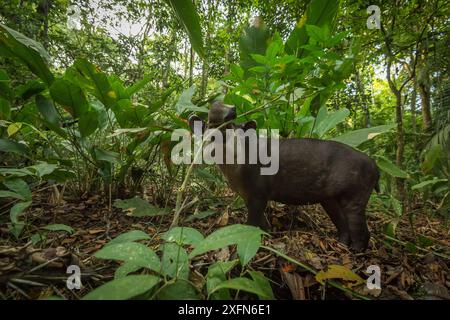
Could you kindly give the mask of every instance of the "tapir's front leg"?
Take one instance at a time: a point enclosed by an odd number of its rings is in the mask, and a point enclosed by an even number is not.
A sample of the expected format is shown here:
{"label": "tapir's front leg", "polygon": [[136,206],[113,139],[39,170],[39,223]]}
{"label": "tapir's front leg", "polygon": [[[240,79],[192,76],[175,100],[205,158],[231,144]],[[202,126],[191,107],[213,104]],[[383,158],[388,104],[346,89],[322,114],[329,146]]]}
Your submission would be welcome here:
{"label": "tapir's front leg", "polygon": [[269,230],[269,226],[265,217],[264,212],[267,205],[267,201],[268,200],[264,199],[254,198],[256,199],[248,199],[246,202],[248,213],[247,224],[259,227],[264,230]]}

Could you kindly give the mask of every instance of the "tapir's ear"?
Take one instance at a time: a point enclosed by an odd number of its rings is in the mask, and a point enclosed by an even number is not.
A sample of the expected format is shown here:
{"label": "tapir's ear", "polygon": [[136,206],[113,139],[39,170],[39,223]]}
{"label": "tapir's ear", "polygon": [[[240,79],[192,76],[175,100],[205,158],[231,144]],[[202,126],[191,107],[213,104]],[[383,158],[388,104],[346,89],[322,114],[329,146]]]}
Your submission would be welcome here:
{"label": "tapir's ear", "polygon": [[202,119],[196,115],[194,114],[188,118],[189,125],[191,129],[192,132],[194,132],[194,123],[198,121],[199,122],[201,122],[202,130],[204,129],[205,125]]}
{"label": "tapir's ear", "polygon": [[250,129],[256,130],[257,126],[257,124],[255,120],[250,120],[252,121],[249,121],[243,124],[243,130],[246,131]]}

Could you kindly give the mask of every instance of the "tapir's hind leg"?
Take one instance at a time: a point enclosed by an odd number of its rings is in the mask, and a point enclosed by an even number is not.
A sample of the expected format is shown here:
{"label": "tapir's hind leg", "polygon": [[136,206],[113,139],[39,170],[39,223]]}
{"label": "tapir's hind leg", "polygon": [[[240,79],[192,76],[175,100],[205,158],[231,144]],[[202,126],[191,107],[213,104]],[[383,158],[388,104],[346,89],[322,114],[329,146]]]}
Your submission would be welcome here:
{"label": "tapir's hind leg", "polygon": [[322,206],[330,217],[332,221],[336,227],[338,232],[339,241],[348,246],[350,243],[350,233],[347,220],[338,202],[332,198],[321,203]]}
{"label": "tapir's hind leg", "polygon": [[259,199],[249,199],[246,203],[248,211],[248,213],[247,224],[250,225],[257,226],[266,231],[270,230],[269,229],[269,226],[265,217],[264,212],[267,205],[267,200]]}
{"label": "tapir's hind leg", "polygon": [[341,198],[339,202],[348,223],[349,233],[350,231],[351,248],[360,251],[364,250],[367,248],[370,236],[368,228],[365,214],[365,210],[371,193],[366,194],[362,193],[364,194],[349,195],[346,197]]}

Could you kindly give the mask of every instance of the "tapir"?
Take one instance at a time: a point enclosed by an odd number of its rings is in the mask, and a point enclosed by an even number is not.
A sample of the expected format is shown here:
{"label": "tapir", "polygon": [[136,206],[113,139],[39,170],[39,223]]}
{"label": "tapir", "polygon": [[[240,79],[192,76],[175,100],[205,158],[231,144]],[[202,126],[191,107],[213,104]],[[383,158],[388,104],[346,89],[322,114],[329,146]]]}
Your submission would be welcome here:
{"label": "tapir", "polygon": [[[218,164],[221,170],[230,184],[231,188],[241,196],[245,202],[248,212],[247,224],[258,226],[268,231],[268,224],[264,214],[267,204],[269,200],[291,205],[321,204],[337,229],[339,241],[357,251],[361,251],[367,248],[370,236],[366,220],[365,212],[370,196],[374,189],[378,191],[379,170],[375,161],[363,153],[349,146],[339,142],[309,138],[279,138],[279,169],[274,175],[262,175],[260,169],[262,163],[250,164]],[[218,101],[213,103],[208,113],[208,120],[206,124],[197,115],[190,115],[189,122],[192,130],[196,121],[201,121],[204,129],[219,128],[224,134],[226,129],[256,130],[256,121],[250,121],[240,124],[233,123],[237,116],[235,107]]]}

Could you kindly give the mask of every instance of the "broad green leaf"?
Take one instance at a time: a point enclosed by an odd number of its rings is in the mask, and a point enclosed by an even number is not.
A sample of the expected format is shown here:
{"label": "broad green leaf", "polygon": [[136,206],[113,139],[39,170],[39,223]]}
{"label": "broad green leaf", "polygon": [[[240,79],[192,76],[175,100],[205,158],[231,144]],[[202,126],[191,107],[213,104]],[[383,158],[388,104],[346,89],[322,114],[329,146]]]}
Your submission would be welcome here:
{"label": "broad green leaf", "polygon": [[387,158],[380,156],[378,156],[377,163],[378,167],[385,172],[390,175],[394,177],[397,177],[405,179],[409,177],[407,173],[399,168],[394,164],[387,159]]}
{"label": "broad green leaf", "polygon": [[0,120],[9,120],[11,115],[11,109],[10,102],[3,98],[0,98]]}
{"label": "broad green leaf", "polygon": [[51,224],[40,228],[42,229],[50,231],[64,231],[70,234],[72,234],[74,231],[75,230],[71,227],[67,225],[63,224]]}
{"label": "broad green leaf", "polygon": [[273,300],[275,299],[269,280],[264,276],[262,272],[256,271],[248,271],[252,278],[261,290],[264,291],[264,295],[259,295],[260,300],[261,299],[267,299],[267,297],[269,297],[268,299]]}
{"label": "broad green leaf", "polygon": [[104,150],[99,148],[95,148],[94,151],[95,159],[98,161],[103,161],[116,164],[120,163],[120,155],[117,153],[112,151]]}
{"label": "broad green leaf", "polygon": [[7,139],[0,139],[0,151],[4,152],[8,152],[15,153],[20,155],[24,155],[28,153],[28,148],[23,144]]}
{"label": "broad green leaf", "polygon": [[339,110],[338,110],[330,114],[327,114],[325,118],[319,123],[316,122],[314,133],[316,133],[318,137],[318,138],[322,138],[328,131],[336,127],[336,125],[342,122],[350,115],[350,111],[348,109],[344,108]]}
{"label": "broad green leaf", "polygon": [[416,190],[424,188],[428,186],[431,186],[437,183],[442,182],[448,181],[448,179],[439,179],[436,177],[435,177],[432,179],[423,181],[411,187],[411,190]]}
{"label": "broad green leaf", "polygon": [[189,265],[188,256],[185,250],[179,245],[175,243],[165,243],[162,247],[163,254],[161,263],[162,265],[162,273],[172,278],[178,278],[187,280],[189,275]]}
{"label": "broad green leaf", "polygon": [[54,79],[54,78],[47,65],[46,61],[51,60],[48,54],[45,50],[42,45],[18,32],[0,23],[0,53],[6,54],[17,58],[29,68],[32,72],[43,80],[47,85],[51,85]]}
{"label": "broad green leaf", "polygon": [[196,85],[192,85],[191,87],[182,92],[175,106],[176,109],[178,114],[180,114],[187,110],[197,112],[202,112],[207,113],[208,109],[204,107],[199,107],[195,105],[192,103],[192,99],[196,89]]}
{"label": "broad green leaf", "polygon": [[14,198],[22,200],[26,200],[23,195],[19,194],[15,192],[10,191],[0,190],[0,198]]}
{"label": "broad green leaf", "polygon": [[50,123],[55,125],[59,125],[59,122],[60,118],[58,112],[55,107],[52,100],[45,97],[41,95],[37,95],[35,99],[39,111],[45,120]]}
{"label": "broad green leaf", "polygon": [[435,165],[436,161],[440,158],[444,150],[443,151],[443,146],[440,144],[436,144],[432,146],[431,146],[429,150],[425,153],[424,161],[422,163],[421,168],[424,173],[427,173],[431,171]]}
{"label": "broad green leaf", "polygon": [[326,25],[323,27],[319,27],[314,25],[310,25],[306,24],[306,29],[308,36],[318,42],[322,43],[326,43],[328,40],[330,36],[328,28]]}
{"label": "broad green leaf", "polygon": [[194,246],[200,242],[204,239],[203,235],[198,231],[192,228],[188,227],[174,227],[165,233],[161,238],[168,242],[173,242],[184,245],[189,245]]}
{"label": "broad green leaf", "polygon": [[161,263],[156,253],[146,246],[142,244],[134,242],[126,242],[104,246],[101,250],[97,251],[94,256],[101,259],[105,259],[118,260],[127,262],[135,264],[135,265],[153,270],[157,272],[161,272]]}
{"label": "broad green leaf", "polygon": [[15,91],[16,91],[16,95],[21,97],[22,99],[26,100],[35,95],[39,93],[40,93],[46,89],[46,86],[40,81],[34,80],[30,80],[25,83],[25,84],[18,87]]}
{"label": "broad green leaf", "polygon": [[247,265],[247,264],[256,254],[261,244],[261,234],[260,234],[255,233],[243,239],[242,239],[237,242],[237,252],[239,256],[241,263],[243,267]]}
{"label": "broad green leaf", "polygon": [[329,30],[333,30],[335,18],[339,9],[340,1],[338,0],[311,0],[304,14],[298,22],[296,26],[289,36],[285,46],[286,52],[289,54],[294,54],[301,58],[304,54],[305,50],[300,47],[308,43],[309,37],[307,32],[306,25],[313,25],[319,27],[328,27]]}
{"label": "broad green leaf", "polygon": [[77,119],[89,111],[89,106],[85,95],[81,88],[76,84],[61,78],[57,78],[53,83],[50,88],[50,92],[52,97],[56,102],[60,104],[70,113]]}
{"label": "broad green leaf", "polygon": [[261,299],[273,299],[273,293],[271,296],[266,288],[261,288],[259,280],[258,282],[244,277],[240,277],[224,281],[219,284],[213,289],[211,293],[213,293],[221,289],[225,288],[243,291],[251,293],[258,295]]}
{"label": "broad green leaf", "polygon": [[357,147],[364,142],[373,138],[380,134],[387,132],[394,127],[393,123],[392,125],[382,125],[374,127],[361,129],[348,132],[341,135],[337,137],[331,139],[331,140],[340,142],[351,146],[356,148]]}
{"label": "broad green leaf", "polygon": [[90,135],[95,132],[99,125],[98,114],[94,109],[90,109],[79,117],[79,128],[80,134],[84,137],[86,137]]}
{"label": "broad green leaf", "polygon": [[107,108],[111,108],[116,102],[117,95],[111,86],[106,75],[102,73],[100,69],[84,59],[77,59],[74,64],[74,67],[90,82],[90,86],[88,88],[103,104]]}
{"label": "broad green leaf", "polygon": [[142,268],[142,267],[133,263],[129,262],[126,262],[116,269],[114,277],[116,279],[123,278],[129,275],[130,273],[135,272]]}
{"label": "broad green leaf", "polygon": [[229,290],[225,288],[221,290],[219,290],[212,292],[215,288],[219,284],[227,279],[227,274],[231,269],[237,265],[238,260],[231,261],[224,261],[226,262],[220,261],[215,263],[208,268],[208,272],[206,278],[206,286],[208,295],[210,299],[217,300],[230,300],[231,298]]}
{"label": "broad green leaf", "polygon": [[174,11],[180,24],[183,26],[189,37],[191,44],[193,48],[201,58],[204,58],[204,51],[203,44],[202,33],[199,16],[193,2],[190,0],[166,0],[166,2],[170,4]]}
{"label": "broad green leaf", "polygon": [[115,200],[114,205],[115,207],[120,208],[127,212],[127,214],[135,217],[154,216],[163,215],[170,213],[167,209],[162,209],[150,204],[146,201],[138,197],[133,198],[124,200],[118,200],[120,199]]}
{"label": "broad green leaf", "polygon": [[132,242],[142,240],[146,240],[150,239],[150,236],[146,233],[140,230],[134,230],[121,234],[107,243],[106,245],[110,245],[122,243],[127,242]]}
{"label": "broad green leaf", "polygon": [[10,190],[21,195],[22,196],[24,200],[31,200],[31,192],[29,187],[27,183],[23,180],[18,178],[13,178],[15,179],[8,179],[3,181],[3,184]]}
{"label": "broad green leaf", "polygon": [[16,224],[20,223],[19,218],[19,217],[32,203],[32,201],[28,201],[26,202],[21,202],[16,204],[11,208],[10,213],[10,219],[13,224]]}
{"label": "broad green leaf", "polygon": [[261,17],[256,17],[252,24],[244,29],[243,33],[239,39],[240,61],[240,65],[244,71],[245,76],[248,77],[249,75],[248,71],[250,68],[260,65],[252,58],[252,54],[258,54],[264,56],[268,47],[270,36],[270,32],[266,27]]}
{"label": "broad green leaf", "polygon": [[126,277],[112,280],[97,288],[92,291],[83,297],[83,300],[123,300],[130,299],[145,293],[152,289],[156,285],[162,280],[159,277],[151,275],[131,275]]}
{"label": "broad green leaf", "polygon": [[160,300],[195,300],[199,299],[198,293],[194,287],[189,283],[185,281],[180,279],[175,282],[175,283],[168,285],[161,290],[158,294],[157,299]]}
{"label": "broad green leaf", "polygon": [[36,164],[28,167],[26,168],[35,172],[35,173],[38,177],[42,177],[46,175],[48,175],[54,172],[58,167],[58,165],[57,164],[53,164],[42,161],[38,161]]}
{"label": "broad green leaf", "polygon": [[226,226],[214,232],[208,236],[203,240],[197,244],[194,250],[190,253],[189,257],[191,258],[209,251],[214,250],[228,246],[228,245],[237,244],[243,239],[251,237],[258,235],[267,234],[260,229],[256,227],[247,225],[236,224],[234,225]]}
{"label": "broad green leaf", "polygon": [[126,95],[129,97],[141,90],[153,79],[151,76],[145,76],[144,78],[138,81],[131,86],[125,89]]}
{"label": "broad green leaf", "polygon": [[21,177],[25,176],[29,176],[33,175],[33,172],[26,168],[16,169],[18,168],[0,168],[0,175],[2,176]]}

